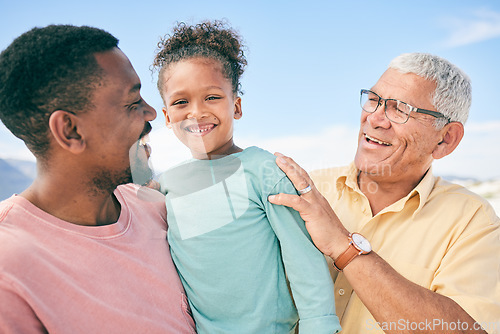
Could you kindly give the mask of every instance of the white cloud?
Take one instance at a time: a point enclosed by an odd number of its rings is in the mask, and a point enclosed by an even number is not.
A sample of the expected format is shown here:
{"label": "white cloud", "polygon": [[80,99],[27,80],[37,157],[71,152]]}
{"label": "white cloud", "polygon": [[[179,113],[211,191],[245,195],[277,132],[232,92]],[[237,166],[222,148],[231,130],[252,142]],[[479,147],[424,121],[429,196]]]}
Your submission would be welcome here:
{"label": "white cloud", "polygon": [[445,45],[449,47],[454,47],[461,46],[499,37],[500,37],[500,13],[485,9],[480,9],[473,12],[471,17],[465,18],[445,18],[443,21],[446,27],[451,30],[451,34],[445,42]]}
{"label": "white cloud", "polygon": [[0,140],[0,158],[6,158],[11,159],[31,161],[35,161],[35,158],[31,152],[27,148],[21,140],[15,138],[11,135],[13,137],[6,140]]}

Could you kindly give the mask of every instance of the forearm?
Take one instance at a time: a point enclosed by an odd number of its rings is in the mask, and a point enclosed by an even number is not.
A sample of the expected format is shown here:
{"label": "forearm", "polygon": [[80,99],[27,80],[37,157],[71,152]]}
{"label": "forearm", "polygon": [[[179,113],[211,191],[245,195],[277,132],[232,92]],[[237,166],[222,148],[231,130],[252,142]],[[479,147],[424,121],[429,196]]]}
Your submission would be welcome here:
{"label": "forearm", "polygon": [[[408,280],[395,271],[389,264],[373,252],[368,255],[356,257],[344,270],[345,276],[360,299],[380,325],[392,323],[407,325],[398,327],[391,330],[386,330],[387,333],[487,333],[479,329],[475,322],[459,305],[449,298],[422,287]],[[443,326],[446,322],[450,326]]]}

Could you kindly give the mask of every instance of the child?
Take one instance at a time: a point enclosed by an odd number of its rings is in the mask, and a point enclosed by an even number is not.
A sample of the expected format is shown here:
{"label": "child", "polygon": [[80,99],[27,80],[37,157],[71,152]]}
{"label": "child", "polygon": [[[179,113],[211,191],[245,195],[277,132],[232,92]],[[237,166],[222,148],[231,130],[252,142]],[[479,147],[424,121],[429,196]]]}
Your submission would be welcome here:
{"label": "child", "polygon": [[[198,333],[293,333],[298,319],[300,333],[330,334],[340,330],[339,320],[335,314],[333,286],[325,259],[312,243],[302,220],[297,212],[285,207],[273,205],[267,201],[268,195],[283,192],[297,194],[291,183],[276,165],[274,155],[255,146],[242,150],[233,142],[233,120],[242,117],[241,99],[238,95],[240,77],[246,64],[239,36],[222,22],[216,21],[189,26],[182,23],[175,27],[172,34],[161,41],[154,65],[159,69],[158,87],[165,106],[163,110],[167,125],[190,150],[194,158],[162,174],[160,178],[161,191],[165,193],[169,224],[168,235],[172,256],[187,294],[196,324]],[[288,289],[285,269],[294,298],[293,302]]]}

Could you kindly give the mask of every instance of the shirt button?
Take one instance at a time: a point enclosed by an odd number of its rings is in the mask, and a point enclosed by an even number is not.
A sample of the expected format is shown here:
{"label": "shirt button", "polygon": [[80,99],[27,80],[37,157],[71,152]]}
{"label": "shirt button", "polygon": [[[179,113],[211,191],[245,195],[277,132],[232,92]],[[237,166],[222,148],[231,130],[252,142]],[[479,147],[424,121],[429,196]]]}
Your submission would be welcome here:
{"label": "shirt button", "polygon": [[344,289],[339,289],[338,292],[340,296],[343,296],[345,293]]}

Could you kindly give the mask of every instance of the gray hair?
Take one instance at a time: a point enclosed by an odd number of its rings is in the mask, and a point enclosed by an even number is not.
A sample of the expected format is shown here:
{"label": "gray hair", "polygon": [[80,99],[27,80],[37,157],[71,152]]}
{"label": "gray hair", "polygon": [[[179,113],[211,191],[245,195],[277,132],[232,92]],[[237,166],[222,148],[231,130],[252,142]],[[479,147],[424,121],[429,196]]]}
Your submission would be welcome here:
{"label": "gray hair", "polygon": [[[413,73],[427,80],[430,80],[436,83],[436,88],[432,96],[432,102],[437,111],[447,116],[450,120],[465,124],[470,110],[472,95],[471,82],[469,77],[459,68],[445,59],[434,55],[422,53],[406,53],[400,55],[392,60],[388,67],[399,71],[403,73]],[[436,128],[441,128],[447,123],[446,119],[440,118],[435,121]]]}

